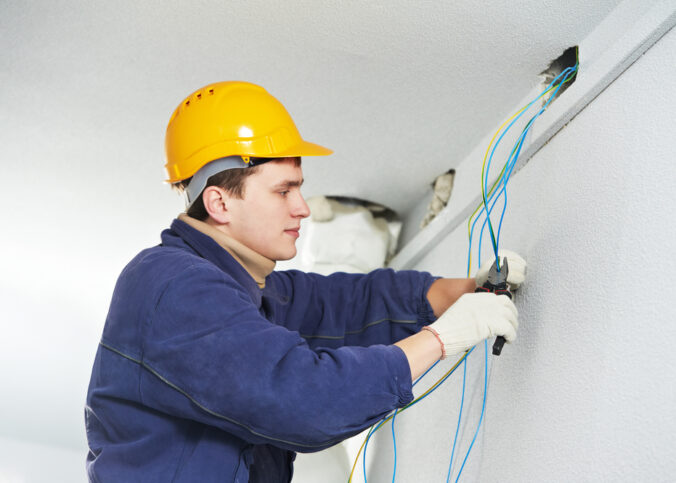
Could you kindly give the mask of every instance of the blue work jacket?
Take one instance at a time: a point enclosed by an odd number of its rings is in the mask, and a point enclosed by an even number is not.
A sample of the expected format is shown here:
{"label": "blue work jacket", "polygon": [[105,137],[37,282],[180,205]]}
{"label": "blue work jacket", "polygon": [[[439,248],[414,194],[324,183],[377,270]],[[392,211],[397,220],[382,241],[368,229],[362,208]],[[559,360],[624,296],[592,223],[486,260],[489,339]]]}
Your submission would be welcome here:
{"label": "blue work jacket", "polygon": [[389,344],[415,333],[435,318],[425,295],[434,278],[425,272],[378,270],[366,275],[339,273],[329,276],[285,270],[269,274],[263,291],[236,260],[211,238],[176,219],[169,230],[163,231],[161,245],[142,251],[124,269],[117,282],[92,371],[85,412],[88,443],[87,470],[91,482],[289,482],[295,453],[322,450],[367,428],[389,412],[412,401],[410,368],[402,350]]}

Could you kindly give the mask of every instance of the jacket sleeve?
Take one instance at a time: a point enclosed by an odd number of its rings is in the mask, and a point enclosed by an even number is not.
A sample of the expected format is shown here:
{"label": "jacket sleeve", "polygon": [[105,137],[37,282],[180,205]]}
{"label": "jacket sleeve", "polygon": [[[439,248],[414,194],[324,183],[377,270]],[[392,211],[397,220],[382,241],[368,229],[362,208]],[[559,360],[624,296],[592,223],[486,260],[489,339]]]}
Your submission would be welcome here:
{"label": "jacket sleeve", "polygon": [[274,320],[292,330],[298,331],[312,347],[366,346],[374,344],[391,344],[418,332],[422,326],[434,321],[435,317],[426,295],[435,278],[426,272],[380,269],[367,274],[356,274],[338,273],[326,276],[292,270],[273,273],[269,278],[270,290],[284,294],[284,298],[275,304]]}
{"label": "jacket sleeve", "polygon": [[267,443],[295,451],[309,452],[325,448],[368,427],[392,410],[412,401],[410,370],[404,353],[396,346],[349,347],[313,351],[298,333],[271,323],[263,317],[246,292],[225,273],[200,267],[188,269],[169,283],[158,302],[152,318],[143,327],[143,345],[139,386],[142,403],[157,410],[219,427],[251,443]]}

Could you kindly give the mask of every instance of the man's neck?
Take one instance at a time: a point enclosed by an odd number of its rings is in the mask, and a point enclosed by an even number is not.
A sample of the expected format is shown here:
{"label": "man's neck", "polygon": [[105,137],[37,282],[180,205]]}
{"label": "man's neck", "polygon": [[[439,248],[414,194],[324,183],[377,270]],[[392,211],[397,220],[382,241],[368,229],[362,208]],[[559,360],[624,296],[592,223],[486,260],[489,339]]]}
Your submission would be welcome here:
{"label": "man's neck", "polygon": [[251,249],[229,235],[217,224],[210,217],[205,221],[200,221],[191,217],[182,212],[177,218],[190,226],[213,239],[224,249],[245,269],[258,285],[262,289],[265,285],[265,279],[274,269],[275,265],[275,261],[267,258]]}

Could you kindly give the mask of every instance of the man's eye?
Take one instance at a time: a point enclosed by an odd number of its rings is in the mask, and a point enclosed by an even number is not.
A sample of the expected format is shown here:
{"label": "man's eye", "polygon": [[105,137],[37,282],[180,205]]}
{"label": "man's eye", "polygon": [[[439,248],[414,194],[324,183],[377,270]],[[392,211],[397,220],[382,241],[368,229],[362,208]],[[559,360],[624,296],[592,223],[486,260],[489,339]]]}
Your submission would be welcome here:
{"label": "man's eye", "polygon": [[285,196],[289,193],[288,189],[287,191],[282,191],[278,192],[281,194],[279,195]]}

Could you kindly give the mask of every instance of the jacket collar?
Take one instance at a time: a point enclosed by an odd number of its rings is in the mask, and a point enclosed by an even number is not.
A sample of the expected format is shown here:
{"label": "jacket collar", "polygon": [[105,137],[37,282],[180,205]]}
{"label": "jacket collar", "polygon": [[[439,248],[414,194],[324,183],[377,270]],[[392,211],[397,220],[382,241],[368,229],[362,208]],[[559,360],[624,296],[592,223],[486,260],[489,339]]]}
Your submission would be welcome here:
{"label": "jacket collar", "polygon": [[172,240],[172,235],[176,235],[195,252],[200,256],[217,266],[220,269],[228,274],[247,291],[255,304],[259,309],[261,306],[261,291],[257,283],[241,264],[237,262],[230,253],[218,244],[215,240],[178,219],[174,219],[172,223],[170,229],[162,233],[162,241],[164,246],[177,246],[176,241]]}

